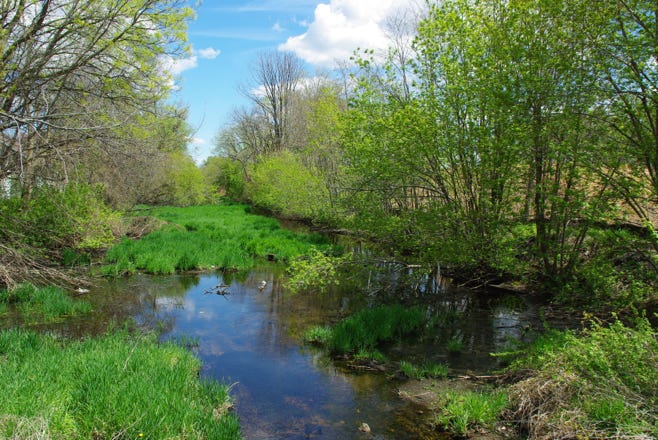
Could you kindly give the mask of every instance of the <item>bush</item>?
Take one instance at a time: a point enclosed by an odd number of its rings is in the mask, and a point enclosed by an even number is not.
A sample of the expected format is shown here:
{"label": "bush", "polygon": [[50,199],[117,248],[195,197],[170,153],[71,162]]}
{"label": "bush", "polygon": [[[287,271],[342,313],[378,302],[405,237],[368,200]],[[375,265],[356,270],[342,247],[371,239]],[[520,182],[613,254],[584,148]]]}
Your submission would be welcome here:
{"label": "bush", "polygon": [[251,179],[246,188],[247,195],[254,204],[292,218],[323,218],[329,210],[329,193],[322,179],[317,173],[305,167],[299,159],[290,152],[286,151],[268,157],[254,166],[251,172]]}

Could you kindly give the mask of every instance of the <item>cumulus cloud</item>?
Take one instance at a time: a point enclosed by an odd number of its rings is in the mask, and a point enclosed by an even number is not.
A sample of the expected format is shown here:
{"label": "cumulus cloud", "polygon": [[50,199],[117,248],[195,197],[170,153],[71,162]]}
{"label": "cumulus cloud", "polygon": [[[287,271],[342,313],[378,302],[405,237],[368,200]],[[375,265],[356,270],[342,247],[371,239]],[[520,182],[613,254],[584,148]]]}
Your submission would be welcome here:
{"label": "cumulus cloud", "polygon": [[356,48],[373,49],[379,51],[385,49],[388,45],[389,40],[385,32],[386,21],[391,17],[417,4],[417,0],[329,0],[329,3],[321,3],[315,9],[313,22],[309,24],[307,31],[303,34],[291,37],[279,47],[280,50],[291,51],[304,60],[317,66],[326,67],[333,67],[337,60],[348,60]]}
{"label": "cumulus cloud", "polygon": [[213,48],[211,47],[207,47],[209,48],[199,49],[197,52],[201,58],[208,59],[214,59],[218,56],[220,55],[221,51]]}
{"label": "cumulus cloud", "polygon": [[198,59],[196,55],[192,55],[185,58],[181,58],[175,59],[169,56],[162,57],[161,62],[164,70],[174,76],[178,75],[184,71],[194,68],[198,66]]}

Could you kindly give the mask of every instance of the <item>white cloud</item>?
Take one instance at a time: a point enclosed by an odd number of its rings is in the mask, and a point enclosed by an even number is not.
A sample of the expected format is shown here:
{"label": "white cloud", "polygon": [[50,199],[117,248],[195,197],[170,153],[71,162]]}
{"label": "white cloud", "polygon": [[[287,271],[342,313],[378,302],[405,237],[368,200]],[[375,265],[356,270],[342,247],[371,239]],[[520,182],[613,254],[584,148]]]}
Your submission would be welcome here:
{"label": "white cloud", "polygon": [[299,57],[312,64],[323,67],[333,67],[337,60],[348,60],[356,48],[372,49],[379,51],[387,48],[388,40],[384,28],[387,19],[400,11],[417,4],[417,0],[329,0],[329,3],[321,3],[316,7],[313,21],[304,34],[291,37],[278,48],[281,50],[292,51]]}
{"label": "white cloud", "polygon": [[272,27],[272,31],[273,30],[276,32],[282,32],[285,30],[277,20]]}
{"label": "white cloud", "polygon": [[192,55],[186,58],[181,58],[175,59],[169,56],[165,56],[161,58],[161,62],[164,70],[173,76],[177,76],[184,71],[194,68],[198,66],[198,59],[196,55]]}
{"label": "white cloud", "polygon": [[203,49],[199,49],[197,52],[201,58],[208,59],[214,59],[218,56],[220,55],[221,51],[213,48],[212,47],[208,47]]}
{"label": "white cloud", "polygon": [[207,140],[200,138],[196,137],[192,137],[189,142],[190,144],[195,145],[204,145],[208,143]]}

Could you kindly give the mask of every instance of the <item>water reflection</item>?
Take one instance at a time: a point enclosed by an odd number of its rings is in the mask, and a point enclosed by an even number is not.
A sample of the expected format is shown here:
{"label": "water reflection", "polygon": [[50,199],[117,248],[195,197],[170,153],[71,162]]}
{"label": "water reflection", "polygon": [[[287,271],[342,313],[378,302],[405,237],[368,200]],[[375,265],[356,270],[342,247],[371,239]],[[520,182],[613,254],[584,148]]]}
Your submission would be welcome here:
{"label": "water reflection", "polygon": [[[244,273],[228,274],[183,275],[163,277],[136,276],[131,278],[106,281],[88,295],[96,310],[92,318],[80,319],[52,328],[69,335],[99,333],[116,323],[131,319],[138,325],[159,330],[164,339],[195,340],[194,350],[202,361],[202,376],[232,384],[238,412],[246,439],[369,438],[357,428],[364,422],[370,426],[376,439],[431,439],[440,437],[418,414],[419,408],[400,399],[397,392],[400,383],[386,374],[353,373],[322,353],[300,343],[300,334],[312,325],[332,323],[366,305],[388,300],[385,296],[336,290],[324,295],[302,294],[292,295],[282,287],[280,269],[268,266]],[[453,373],[480,373],[496,367],[496,361],[489,356],[490,352],[504,349],[509,339],[522,337],[524,328],[538,316],[534,306],[518,298],[493,292],[475,295],[470,291],[434,287],[436,281],[426,280],[432,290],[395,298],[410,304],[423,304],[429,317],[437,323],[436,332],[413,344],[398,344],[388,347],[388,354],[393,361],[404,358],[419,362],[445,362]],[[448,342],[459,339],[461,346],[460,353],[450,353]],[[265,289],[259,290],[260,281],[266,281]],[[216,294],[218,284],[223,286],[221,295]]]}

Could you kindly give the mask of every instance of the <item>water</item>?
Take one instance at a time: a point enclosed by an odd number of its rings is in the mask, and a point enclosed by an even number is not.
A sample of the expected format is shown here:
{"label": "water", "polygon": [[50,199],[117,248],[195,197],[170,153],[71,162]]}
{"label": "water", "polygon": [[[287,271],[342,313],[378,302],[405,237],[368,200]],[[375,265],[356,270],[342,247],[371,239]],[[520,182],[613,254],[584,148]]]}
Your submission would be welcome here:
{"label": "water", "polygon": [[[131,319],[141,326],[158,329],[164,339],[173,339],[189,343],[202,361],[202,376],[230,384],[244,435],[248,439],[335,439],[356,438],[403,439],[429,439],[446,438],[429,426],[421,408],[399,397],[398,390],[403,383],[391,370],[386,373],[356,372],[347,368],[346,363],[332,360],[322,352],[301,342],[302,332],[314,325],[332,323],[375,300],[372,296],[337,291],[329,294],[289,294],[281,284],[281,274],[274,267],[263,267],[239,276],[208,274],[159,277],[141,276],[104,282],[86,296],[95,306],[94,316],[74,320],[58,330],[72,335],[101,332],[112,324]],[[394,345],[387,352],[393,363],[404,358],[416,362],[443,362],[449,364],[452,374],[483,373],[496,367],[496,360],[489,356],[490,352],[504,349],[512,338],[522,338],[530,325],[538,319],[535,306],[517,297],[490,293],[476,295],[469,291],[443,289],[431,294],[416,294],[415,302],[424,304],[428,314],[440,323],[438,330],[414,344]],[[448,341],[458,340],[462,348],[459,354],[448,353]],[[370,437],[358,429],[365,422],[373,429]],[[217,285],[226,285],[221,296],[214,292]],[[267,281],[264,289],[257,288],[262,281]]]}

